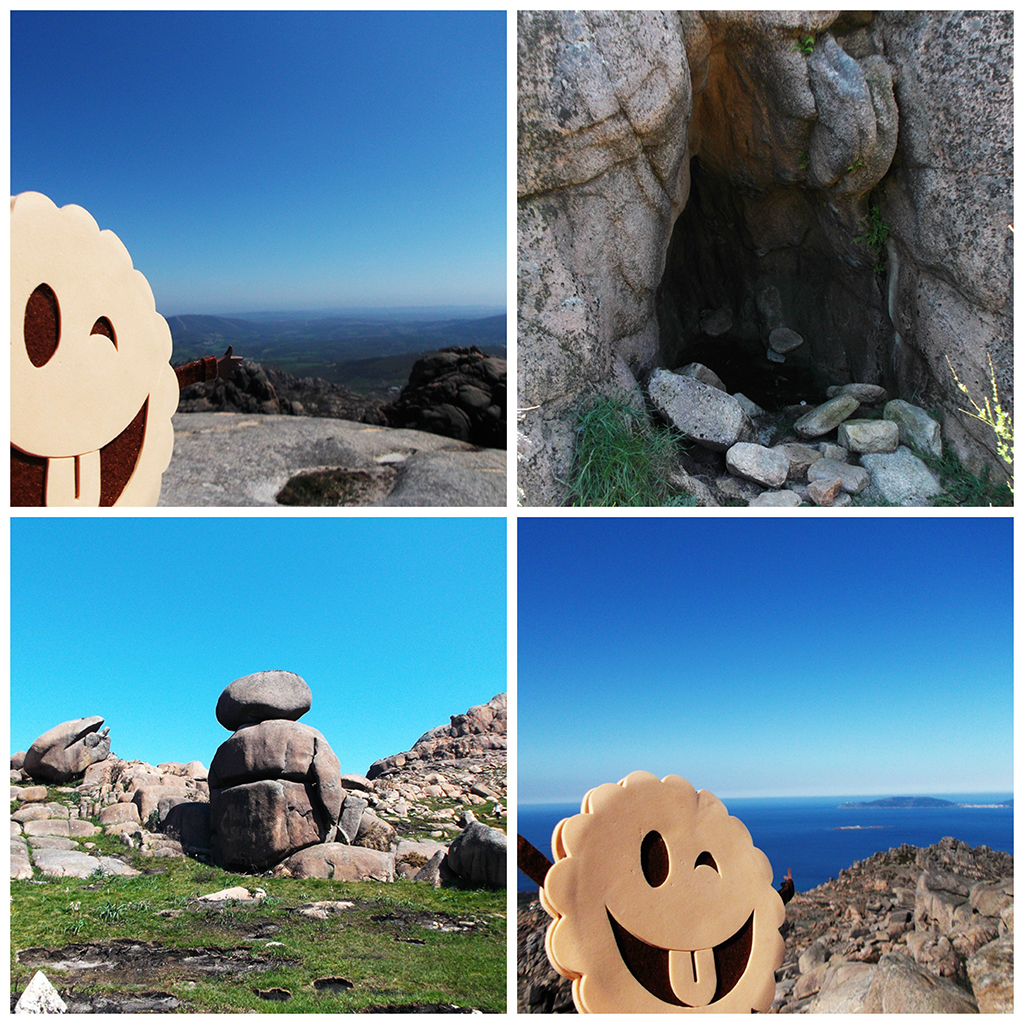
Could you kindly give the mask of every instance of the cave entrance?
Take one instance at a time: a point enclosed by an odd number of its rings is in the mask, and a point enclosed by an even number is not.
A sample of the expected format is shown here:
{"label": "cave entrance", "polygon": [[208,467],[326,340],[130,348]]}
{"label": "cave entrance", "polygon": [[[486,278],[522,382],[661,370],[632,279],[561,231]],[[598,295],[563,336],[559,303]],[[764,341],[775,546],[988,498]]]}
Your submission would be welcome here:
{"label": "cave entrance", "polygon": [[[671,370],[700,361],[720,377],[730,394],[741,392],[769,412],[804,402],[811,406],[825,400],[827,387],[853,382],[878,383],[892,388],[894,375],[892,352],[895,333],[885,307],[883,267],[875,267],[863,246],[851,245],[851,227],[840,223],[822,193],[796,183],[761,189],[739,184],[703,166],[698,156],[691,161],[691,187],[688,201],[673,229],[656,303],[659,324],[661,365]],[[781,327],[800,337],[778,334]]]}

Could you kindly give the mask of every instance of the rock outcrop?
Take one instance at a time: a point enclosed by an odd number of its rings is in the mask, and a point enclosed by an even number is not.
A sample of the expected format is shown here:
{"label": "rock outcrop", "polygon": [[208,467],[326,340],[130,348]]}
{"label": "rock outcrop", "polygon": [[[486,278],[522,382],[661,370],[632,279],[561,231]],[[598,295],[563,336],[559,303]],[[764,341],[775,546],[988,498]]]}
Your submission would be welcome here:
{"label": "rock outcrop", "polygon": [[970,468],[1003,473],[991,431],[967,415],[950,364],[978,401],[990,392],[990,356],[1004,408],[1012,406],[1012,14],[1008,12],[716,12],[532,11],[519,14],[519,480],[522,503],[559,505],[572,459],[575,409],[596,394],[634,394],[656,368],[678,366],[723,351],[757,378],[785,365],[787,376],[803,375],[819,405],[827,385],[863,381],[941,409],[944,439]]}
{"label": "rock outcrop", "polygon": [[308,684],[294,673],[268,670],[235,681],[222,692],[216,709],[220,723],[237,731],[217,749],[209,771],[211,846],[213,858],[222,866],[254,871],[266,870],[301,849],[336,839],[344,796],[338,759],[322,733],[296,721],[312,704]]}
{"label": "rock outcrop", "polygon": [[[875,855],[840,872],[839,877],[807,892],[797,892],[786,908],[786,956],[776,975],[776,994],[771,1013],[1012,1012],[1013,857],[948,838],[927,849],[904,846]],[[520,893],[518,945],[519,979],[517,1003],[520,1012],[574,1012],[569,983],[551,968],[544,952],[544,934],[550,919],[532,896]]]}
{"label": "rock outcrop", "polygon": [[25,755],[23,765],[29,776],[49,782],[64,782],[84,773],[88,766],[107,757],[110,749],[109,729],[100,730],[105,720],[97,715],[63,723],[50,729],[35,740]]}
{"label": "rock outcrop", "polygon": [[507,423],[506,359],[494,356],[488,356],[477,346],[445,348],[421,358],[413,366],[408,383],[396,401],[383,407],[381,411],[389,426],[422,430],[490,448],[505,448]]}
{"label": "rock outcrop", "polygon": [[501,693],[486,704],[475,706],[463,714],[451,716],[450,724],[435,727],[419,738],[410,750],[378,760],[367,771],[368,779],[373,780],[415,762],[428,762],[465,759],[496,752],[503,764],[507,747],[507,694]]}
{"label": "rock outcrop", "polygon": [[[219,747],[208,771],[200,762],[151,764],[109,756],[88,766],[77,786],[40,785],[25,771],[23,752],[11,758],[11,879],[137,873],[139,857],[194,857],[248,871],[271,870],[281,876],[387,881],[400,877],[434,884],[504,885],[503,832],[495,826],[506,814],[505,694],[452,718],[450,724],[429,731],[416,746],[430,755],[426,761],[417,754],[399,765],[394,757],[372,780],[358,773],[341,773],[334,753],[320,732],[296,720],[312,703],[304,680],[292,673],[270,672],[236,681],[221,694],[217,716],[234,734]],[[118,837],[126,856],[99,855],[93,842],[99,834]],[[473,822],[470,807],[488,822]],[[449,843],[459,840],[449,863]]]}
{"label": "rock outcrop", "polygon": [[506,452],[484,448],[426,432],[376,426],[335,419],[288,416],[251,416],[239,413],[196,413],[180,413],[174,416],[174,455],[162,479],[160,506],[273,506],[283,505],[425,507],[505,506],[507,501]]}

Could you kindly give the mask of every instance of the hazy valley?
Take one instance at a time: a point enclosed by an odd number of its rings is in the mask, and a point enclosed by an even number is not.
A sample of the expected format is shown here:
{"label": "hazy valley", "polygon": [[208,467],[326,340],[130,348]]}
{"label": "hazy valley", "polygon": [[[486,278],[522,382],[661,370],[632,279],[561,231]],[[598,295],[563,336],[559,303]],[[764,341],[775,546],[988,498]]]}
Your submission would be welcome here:
{"label": "hazy valley", "polygon": [[236,354],[266,366],[272,366],[299,377],[316,377],[365,394],[404,387],[413,364],[421,355],[449,346],[478,345],[486,354],[506,357],[506,313],[482,315],[463,308],[445,309],[410,308],[406,309],[343,312],[332,315],[255,313],[228,317],[212,315],[188,314],[167,317],[174,345],[172,361],[176,364],[210,355],[219,355],[231,344]]}

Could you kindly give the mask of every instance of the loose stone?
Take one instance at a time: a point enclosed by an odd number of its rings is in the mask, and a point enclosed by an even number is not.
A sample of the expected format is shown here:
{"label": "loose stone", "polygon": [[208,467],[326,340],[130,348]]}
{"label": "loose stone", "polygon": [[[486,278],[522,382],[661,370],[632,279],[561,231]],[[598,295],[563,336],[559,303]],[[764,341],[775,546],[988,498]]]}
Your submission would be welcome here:
{"label": "loose stone", "polygon": [[899,429],[895,423],[887,420],[856,420],[850,419],[841,424],[838,429],[838,441],[841,446],[853,452],[862,453],[889,453],[895,451],[899,441]]}
{"label": "loose stone", "polygon": [[860,405],[858,400],[849,395],[839,395],[807,413],[794,423],[794,430],[801,436],[809,438],[823,435],[828,433],[853,414]]}

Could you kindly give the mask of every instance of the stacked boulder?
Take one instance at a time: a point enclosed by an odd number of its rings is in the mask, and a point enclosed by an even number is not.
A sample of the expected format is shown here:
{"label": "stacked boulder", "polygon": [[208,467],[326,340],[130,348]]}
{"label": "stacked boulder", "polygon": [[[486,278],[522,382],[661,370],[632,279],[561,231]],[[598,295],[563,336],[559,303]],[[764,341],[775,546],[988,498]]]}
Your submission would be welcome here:
{"label": "stacked boulder", "polygon": [[[941,458],[942,444],[940,425],[922,409],[900,399],[890,401],[884,387],[856,382],[827,389],[828,400],[815,407],[790,407],[782,412],[798,415],[790,435],[780,435],[771,416],[741,393],[730,394],[718,376],[702,364],[692,363],[673,372],[659,368],[651,374],[647,392],[656,411],[686,439],[708,452],[724,454],[725,474],[718,472],[707,481],[683,472],[672,484],[695,495],[701,505],[741,502],[754,506],[848,506],[858,494],[872,502],[906,506],[928,505],[944,491],[937,476],[915,452]],[[882,405],[881,414],[854,416],[863,407]]]}
{"label": "stacked boulder", "polygon": [[222,692],[216,708],[217,720],[234,734],[218,748],[209,770],[211,850],[214,860],[225,867],[255,871],[266,870],[297,851],[336,839],[344,800],[339,761],[324,736],[315,729],[296,721],[311,708],[311,691],[305,681],[294,673],[274,670],[261,672],[235,680]]}

